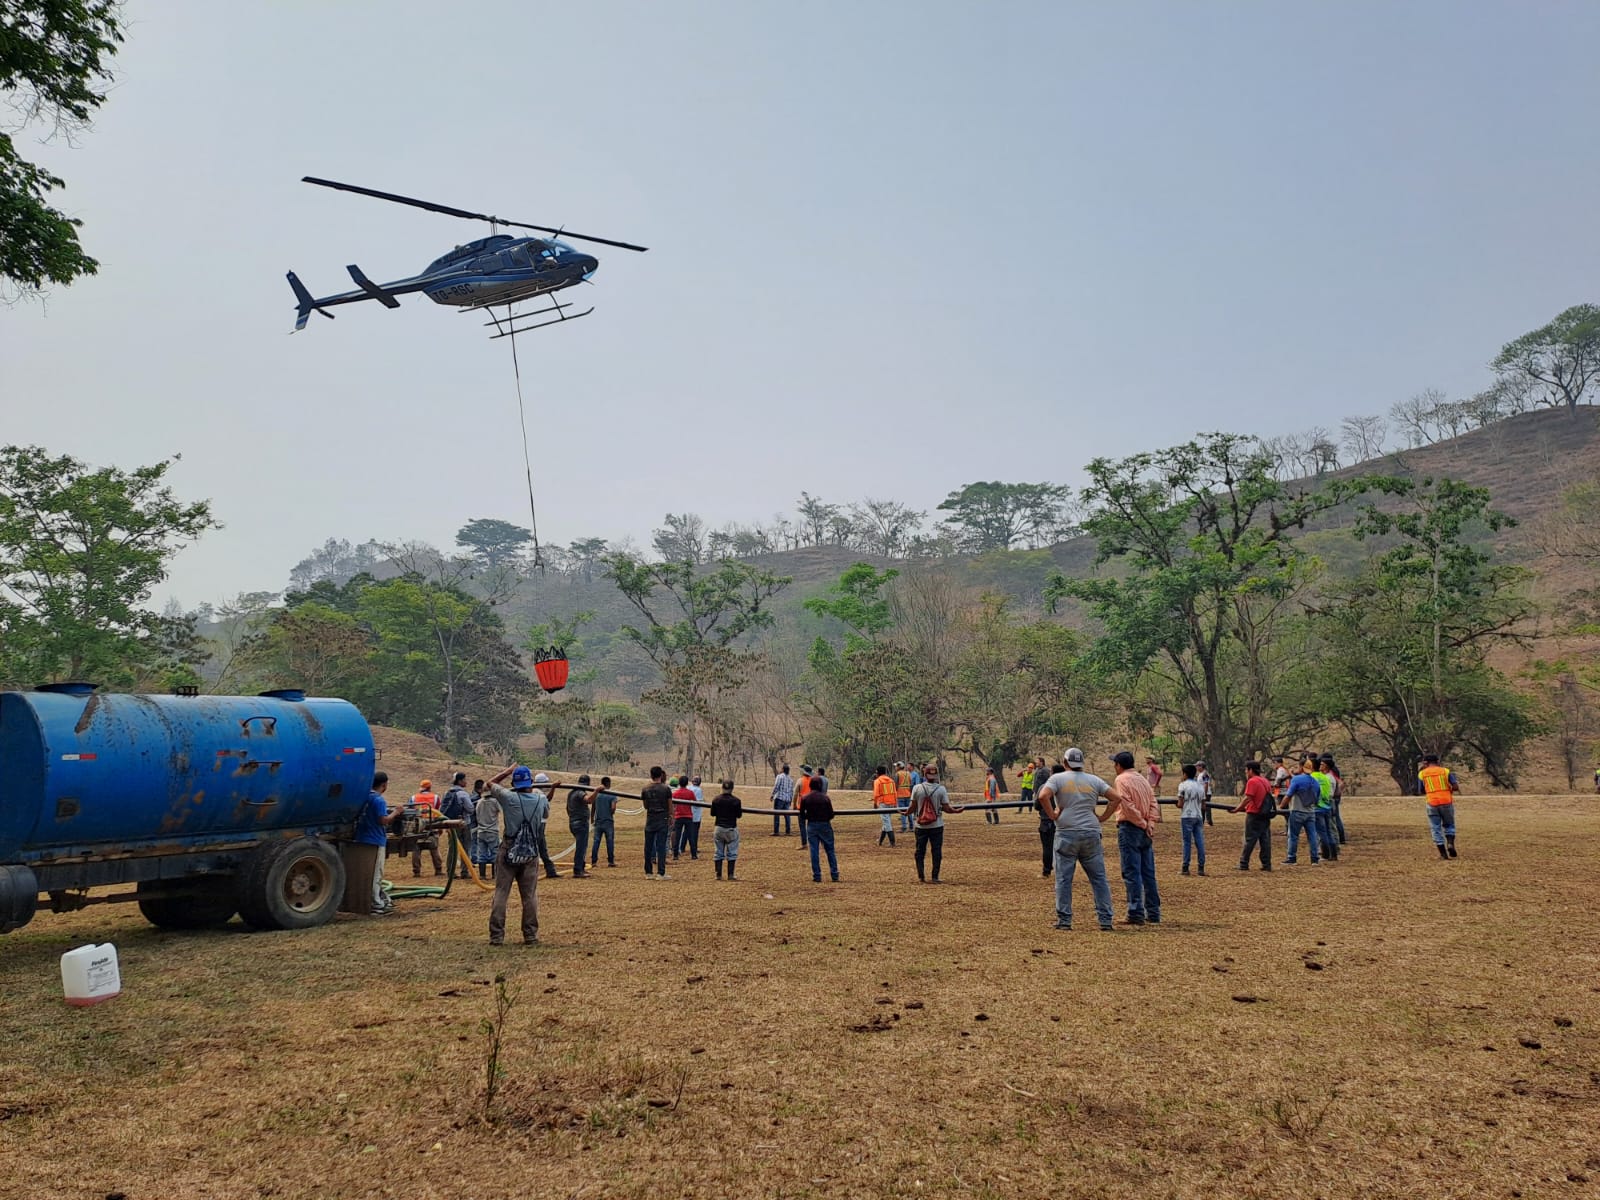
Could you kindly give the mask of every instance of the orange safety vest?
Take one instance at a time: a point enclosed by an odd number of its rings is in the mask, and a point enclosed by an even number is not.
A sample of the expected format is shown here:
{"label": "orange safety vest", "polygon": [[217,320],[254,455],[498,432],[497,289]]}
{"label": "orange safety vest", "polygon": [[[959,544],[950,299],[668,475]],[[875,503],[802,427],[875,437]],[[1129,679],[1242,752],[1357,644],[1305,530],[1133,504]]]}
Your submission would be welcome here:
{"label": "orange safety vest", "polygon": [[1417,777],[1423,784],[1427,801],[1430,806],[1435,806],[1452,803],[1454,796],[1449,781],[1450,771],[1443,766],[1435,765],[1422,768]]}
{"label": "orange safety vest", "polygon": [[895,783],[897,799],[909,799],[911,794],[911,775],[909,770],[902,770],[896,773]]}
{"label": "orange safety vest", "polygon": [[799,802],[811,789],[812,776],[805,775],[796,781],[795,794],[795,805],[798,807]]}
{"label": "orange safety vest", "polygon": [[411,800],[412,804],[423,807],[437,809],[438,805],[438,798],[436,794],[429,792],[415,794]]}
{"label": "orange safety vest", "polygon": [[996,802],[998,798],[998,783],[995,777],[991,776],[986,777],[984,789],[985,799],[988,802]]}
{"label": "orange safety vest", "polygon": [[880,775],[874,780],[873,801],[875,806],[886,807],[895,807],[897,803],[897,791],[895,781],[886,775]]}

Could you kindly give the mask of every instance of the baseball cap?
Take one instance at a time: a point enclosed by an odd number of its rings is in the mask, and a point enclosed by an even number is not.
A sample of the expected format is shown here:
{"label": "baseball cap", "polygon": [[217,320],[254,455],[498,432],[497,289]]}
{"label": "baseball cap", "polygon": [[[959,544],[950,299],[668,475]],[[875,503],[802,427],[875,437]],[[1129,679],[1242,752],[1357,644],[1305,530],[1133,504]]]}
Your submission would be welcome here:
{"label": "baseball cap", "polygon": [[514,768],[511,778],[512,788],[516,789],[531,786],[533,782],[530,771],[527,767],[519,765]]}
{"label": "baseball cap", "polygon": [[1135,756],[1130,752],[1125,750],[1118,752],[1111,757],[1111,761],[1118,767],[1122,769],[1131,769],[1135,763]]}
{"label": "baseball cap", "polygon": [[534,776],[533,782],[535,785],[542,784],[549,784],[550,780],[547,774],[543,772],[541,772]]}
{"label": "baseball cap", "polygon": [[1063,759],[1066,765],[1071,766],[1075,765],[1082,766],[1085,760],[1084,753],[1081,749],[1075,747],[1067,749],[1064,753]]}

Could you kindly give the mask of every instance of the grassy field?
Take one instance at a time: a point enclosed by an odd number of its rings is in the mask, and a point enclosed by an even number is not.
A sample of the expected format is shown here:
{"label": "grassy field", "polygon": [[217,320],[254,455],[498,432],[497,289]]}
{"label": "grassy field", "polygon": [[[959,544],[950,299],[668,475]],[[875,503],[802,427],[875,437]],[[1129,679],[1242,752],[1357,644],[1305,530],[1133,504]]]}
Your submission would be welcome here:
{"label": "grassy field", "polygon": [[[1237,872],[1238,817],[1219,816],[1208,878],[1178,876],[1176,826],[1158,837],[1164,925],[1098,933],[1080,880],[1078,931],[1057,933],[1031,818],[954,818],[941,888],[916,885],[909,846],[875,848],[876,823],[857,819],[840,829],[842,884],[813,886],[797,845],[748,820],[739,882],[713,880],[707,827],[700,861],[676,863],[666,884],[642,879],[639,818],[625,819],[618,869],[541,884],[543,948],[486,945],[486,896],[469,886],[386,919],[346,919],[308,933],[167,935],[145,925],[130,905],[48,916],[0,941],[0,1013],[9,1036],[0,1069],[0,1196],[156,1199],[267,1197],[825,1197],[1580,1196],[1600,1189],[1600,974],[1595,797],[1463,799],[1460,860],[1436,860],[1417,801],[1350,801],[1351,844],[1338,864]],[[122,956],[125,994],[91,1009],[61,1003],[56,956],[89,939],[115,941]],[[516,996],[504,1025],[500,1095],[485,1112],[485,1029],[500,973]]]}

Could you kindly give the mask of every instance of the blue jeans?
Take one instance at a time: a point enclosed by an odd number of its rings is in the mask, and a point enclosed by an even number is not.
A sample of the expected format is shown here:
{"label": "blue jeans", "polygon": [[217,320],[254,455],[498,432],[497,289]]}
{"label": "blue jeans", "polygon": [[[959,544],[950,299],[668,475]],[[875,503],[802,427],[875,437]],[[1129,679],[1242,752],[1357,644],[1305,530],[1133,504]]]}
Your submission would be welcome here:
{"label": "blue jeans", "polygon": [[608,863],[614,864],[615,847],[614,842],[614,821],[604,821],[593,824],[593,839],[591,855],[591,863],[597,864],[602,841],[605,840]]}
{"label": "blue jeans", "polygon": [[[781,817],[775,813],[773,817],[773,836],[778,836],[780,832],[780,819],[782,822],[781,834],[792,834],[792,821],[790,815],[785,811]],[[787,800],[773,800],[773,806],[775,810],[788,810],[792,803]]]}
{"label": "blue jeans", "polygon": [[897,798],[897,808],[899,812],[901,832],[912,832],[913,828],[910,810],[910,798]]}
{"label": "blue jeans", "polygon": [[838,881],[839,876],[832,825],[827,822],[808,822],[807,829],[811,865],[814,881],[820,882],[821,876],[819,848],[825,849],[831,877],[834,881]]}
{"label": "blue jeans", "polygon": [[1182,869],[1185,873],[1191,868],[1191,847],[1197,852],[1199,869],[1204,870],[1206,859],[1206,852],[1202,817],[1182,817],[1180,821],[1182,840]]}
{"label": "blue jeans", "polygon": [[646,828],[644,835],[645,863],[646,876],[652,873],[652,864],[655,864],[657,874],[665,874],[668,830],[664,828],[654,829]]}
{"label": "blue jeans", "polygon": [[1072,883],[1077,866],[1081,863],[1091,886],[1097,919],[1102,928],[1111,928],[1113,919],[1112,901],[1100,834],[1098,830],[1090,833],[1056,833],[1054,842],[1057,921],[1069,925],[1072,920]]}
{"label": "blue jeans", "polygon": [[1338,845],[1333,833],[1332,812],[1331,808],[1318,808],[1315,814],[1317,835],[1320,841],[1323,858],[1334,859],[1338,858]]}
{"label": "blue jeans", "polygon": [[1118,822],[1118,839],[1121,869],[1127,900],[1129,921],[1157,923],[1160,919],[1160,899],[1156,881],[1152,838],[1149,833],[1129,822]]}
{"label": "blue jeans", "polygon": [[1433,842],[1437,846],[1443,846],[1447,837],[1453,839],[1456,834],[1455,811],[1454,802],[1440,805],[1429,805],[1427,810]]}
{"label": "blue jeans", "polygon": [[575,874],[583,874],[585,863],[585,850],[588,844],[589,836],[589,825],[586,821],[569,823],[569,829],[574,839],[574,847],[573,870]]}
{"label": "blue jeans", "polygon": [[1319,862],[1320,857],[1317,827],[1314,812],[1301,812],[1290,810],[1289,814],[1288,845],[1287,862],[1292,864],[1296,861],[1300,832],[1304,831],[1308,841],[1311,859],[1313,863]]}
{"label": "blue jeans", "polygon": [[1334,797],[1331,820],[1339,844],[1344,844],[1346,840],[1346,832],[1342,819],[1340,798]]}

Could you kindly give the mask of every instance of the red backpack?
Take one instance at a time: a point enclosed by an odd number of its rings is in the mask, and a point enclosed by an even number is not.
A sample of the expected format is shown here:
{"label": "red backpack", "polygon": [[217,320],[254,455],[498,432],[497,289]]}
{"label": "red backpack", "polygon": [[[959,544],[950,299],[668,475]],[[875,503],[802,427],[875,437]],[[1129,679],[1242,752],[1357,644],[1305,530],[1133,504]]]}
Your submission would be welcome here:
{"label": "red backpack", "polygon": [[940,819],[940,810],[936,797],[939,785],[925,783],[919,785],[921,796],[916,800],[914,820],[917,825],[931,826]]}

